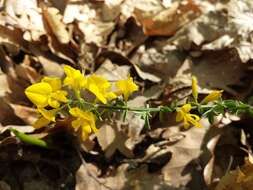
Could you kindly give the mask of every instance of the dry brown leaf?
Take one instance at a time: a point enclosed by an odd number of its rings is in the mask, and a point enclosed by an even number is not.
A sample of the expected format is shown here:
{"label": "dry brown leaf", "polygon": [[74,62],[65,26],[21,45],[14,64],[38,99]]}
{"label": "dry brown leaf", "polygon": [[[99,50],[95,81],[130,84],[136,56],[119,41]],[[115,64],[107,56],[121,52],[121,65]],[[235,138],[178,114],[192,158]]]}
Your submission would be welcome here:
{"label": "dry brown leaf", "polygon": [[175,76],[178,70],[183,63],[183,62],[185,58],[185,54],[177,50],[167,50],[170,48],[162,43],[160,46],[158,41],[152,48],[147,49],[146,50],[144,46],[141,46],[138,50],[137,54],[132,59],[132,61],[136,64],[135,68],[140,77],[145,80],[149,80],[153,82],[158,82],[162,79],[165,81],[167,81]]}
{"label": "dry brown leaf", "polygon": [[215,148],[219,139],[220,139],[220,134],[219,134],[215,136],[211,139],[209,141],[207,144],[207,148],[210,152],[212,155],[211,159],[209,160],[204,169],[203,172],[204,179],[206,184],[209,185],[212,183],[213,173],[214,166],[215,162],[215,156],[214,154]]}
{"label": "dry brown leaf", "polygon": [[8,184],[4,181],[1,180],[0,183],[0,190],[11,190],[11,187],[8,185],[10,184]]}
{"label": "dry brown leaf", "polygon": [[69,1],[64,12],[64,15],[63,22],[67,24],[72,22],[75,20],[79,21],[80,22],[84,22],[86,23],[90,21],[91,20],[95,19],[97,16],[96,10],[89,4],[91,3],[79,4],[75,3],[73,0],[71,1]]}
{"label": "dry brown leaf", "polygon": [[50,0],[51,3],[58,9],[59,9],[59,10],[61,13],[62,15],[65,11],[65,7],[66,8],[68,2],[72,0],[64,0],[60,1],[56,0]]}
{"label": "dry brown leaf", "polygon": [[9,24],[14,25],[18,28],[19,28],[26,32],[24,32],[24,39],[31,41],[35,41],[39,40],[40,37],[46,33],[43,25],[42,18],[40,11],[38,7],[38,2],[34,0],[29,1],[29,3],[25,2],[21,0],[14,1],[12,0],[6,0],[5,5],[5,9],[6,15],[4,15],[5,19],[4,20]]}
{"label": "dry brown leaf", "polygon": [[73,64],[75,64],[75,62],[78,56],[79,51],[71,41],[72,36],[71,32],[74,32],[70,30],[67,30],[67,25],[63,23],[62,19],[62,15],[60,15],[58,10],[52,7],[47,7],[43,2],[41,5],[42,9],[42,13],[44,21],[45,28],[47,32],[47,38],[49,41],[48,45],[47,43],[49,49],[53,52],[54,56],[56,55],[61,58],[68,61]]}
{"label": "dry brown leaf", "polygon": [[84,190],[82,189],[88,190],[92,190],[99,189],[103,190],[108,189],[103,186],[104,183],[96,176],[98,174],[97,169],[94,165],[90,164],[82,164],[75,174],[76,178],[76,184],[75,189],[78,190]]}
{"label": "dry brown leaf", "polygon": [[120,6],[123,1],[124,0],[105,0],[105,1],[102,7],[102,15],[103,21],[109,22],[107,21],[113,21],[118,15],[119,17],[120,11],[121,11]]}
{"label": "dry brown leaf", "polygon": [[84,33],[86,42],[88,43],[92,43],[92,42],[100,46],[105,44],[109,35],[113,30],[115,26],[115,23],[113,22],[106,22],[96,21],[97,20],[88,23],[84,23],[80,22],[78,26],[79,26],[80,30]]}
{"label": "dry brown leaf", "polygon": [[26,57],[23,64],[18,65],[15,67],[15,71],[17,75],[18,76],[23,80],[29,81],[29,82],[33,83],[38,82],[41,77],[37,71],[33,68],[30,65],[30,60],[29,63],[26,63],[27,57]]}
{"label": "dry brown leaf", "polygon": [[104,151],[112,144],[115,139],[115,134],[113,128],[109,125],[105,124],[103,125],[99,128],[99,132],[97,134],[97,138],[100,145],[103,151]]}
{"label": "dry brown leaf", "polygon": [[66,26],[62,21],[62,17],[59,13],[59,10],[52,7],[48,7],[50,8],[44,8],[43,10],[45,19],[46,19],[48,24],[51,29],[51,30],[59,42],[63,44],[66,44],[70,42],[70,35],[66,28]]}
{"label": "dry brown leaf", "polygon": [[[131,189],[138,190],[158,190],[162,189],[171,190],[175,190],[175,187],[172,186],[166,182],[162,181],[162,176],[156,173],[149,173],[146,165],[143,165],[137,168],[130,169],[132,165],[126,164],[122,164],[122,165],[118,167],[115,173],[115,175],[107,177],[105,180],[106,180],[106,184],[107,186],[112,188],[113,189],[120,189],[133,190]],[[177,190],[187,190],[183,187],[181,188],[177,188]]]}
{"label": "dry brown leaf", "polygon": [[31,125],[35,123],[35,122],[38,118],[38,114],[35,108],[33,108],[29,107],[16,104],[9,103],[11,104],[9,105],[13,108],[15,115],[21,119],[27,124]]}
{"label": "dry brown leaf", "polygon": [[[180,140],[175,144],[168,147],[168,151],[172,152],[172,158],[162,170],[163,175],[165,181],[167,181],[175,187],[184,186],[194,179],[200,179],[202,175],[200,171],[198,171],[199,164],[197,159],[201,153],[201,144],[205,136],[206,132],[208,128],[202,128],[202,129],[194,127],[186,131],[179,131],[179,127],[177,126],[168,128],[175,134],[176,132],[183,134],[186,138]],[[200,183],[193,180],[189,188],[200,189],[204,185]]]}
{"label": "dry brown leaf", "polygon": [[[100,5],[94,6],[92,3],[88,2],[84,3],[86,4],[81,4],[73,2],[70,1],[68,4],[64,13],[64,17],[63,19],[64,23],[70,23],[75,20],[79,21],[77,23],[78,27],[85,37],[85,41],[88,43],[94,43],[99,46],[104,45],[106,44],[108,36],[111,33],[115,26],[114,20],[113,17],[115,16],[110,16],[106,17],[107,15],[106,10],[103,10],[102,6],[98,6]],[[110,15],[114,15],[115,12],[110,12]],[[106,6],[106,4],[103,5]],[[114,5],[117,6],[119,5]],[[116,15],[118,14],[117,12]]]}
{"label": "dry brown leaf", "polygon": [[7,76],[5,74],[1,73],[0,76],[0,97],[4,97],[6,93],[6,92],[10,92],[9,86],[7,80]]}
{"label": "dry brown leaf", "polygon": [[243,83],[241,80],[245,75],[246,68],[241,62],[239,57],[236,51],[232,49],[228,50],[224,50],[212,52],[213,51],[206,52],[199,58],[193,60],[193,64],[191,69],[193,76],[195,74],[198,79],[200,87],[213,88],[218,88],[223,89],[229,92],[234,95],[238,93],[228,86],[235,84],[239,85]]}
{"label": "dry brown leaf", "polygon": [[124,24],[128,18],[129,20],[129,17],[133,16],[134,9],[136,8],[141,9],[147,11],[147,14],[155,14],[159,12],[165,8],[162,5],[160,0],[137,0],[139,1],[133,0],[125,0],[122,5],[121,8],[121,19]]}
{"label": "dry brown leaf", "polygon": [[21,124],[23,123],[21,119],[17,117],[14,113],[14,111],[9,104],[10,104],[6,99],[2,98],[0,98],[0,103],[1,107],[0,112],[0,122],[2,125],[6,125],[10,124],[14,125],[15,124]]}
{"label": "dry brown leaf", "polygon": [[102,130],[103,131],[107,130],[105,131],[111,134],[109,136],[109,134],[105,137],[104,137],[101,135],[98,136],[98,141],[101,147],[105,149],[105,155],[107,158],[111,158],[115,152],[117,150],[123,154],[125,156],[129,158],[131,158],[133,157],[133,153],[131,149],[129,149],[126,145],[126,141],[128,138],[127,134],[120,129],[119,128],[118,124],[114,123],[110,128],[111,129],[104,129],[109,126],[105,125]]}
{"label": "dry brown leaf", "polygon": [[35,129],[35,128],[29,125],[9,125],[5,126],[0,126],[0,133],[3,133],[7,130],[11,128],[12,128],[24,133],[32,133]]}
{"label": "dry brown leaf", "polygon": [[130,71],[130,66],[126,65],[118,66],[117,64],[113,64],[109,59],[106,59],[98,69],[96,70],[96,74],[100,75],[104,77],[110,81],[114,81],[126,79]]}
{"label": "dry brown leaf", "polygon": [[236,48],[239,54],[242,61],[242,62],[246,62],[251,59],[253,58],[252,54],[253,50],[252,46],[251,45],[253,41],[251,34],[253,30],[252,23],[253,25],[253,16],[252,12],[253,8],[253,4],[252,1],[242,1],[230,0],[229,4],[228,5],[228,15],[229,13],[228,21],[231,26],[231,28],[235,30],[237,35],[233,35],[233,42],[231,46]]}
{"label": "dry brown leaf", "polygon": [[252,190],[253,184],[253,165],[247,161],[244,166],[233,171],[231,171],[227,172],[225,176],[221,178],[221,179],[215,190]]}
{"label": "dry brown leaf", "polygon": [[162,10],[156,14],[152,13],[148,13],[146,10],[135,8],[134,13],[135,17],[137,20],[143,27],[144,32],[146,35],[153,36],[170,36],[175,34],[177,30],[197,17],[201,12],[198,6],[191,1],[193,0],[187,0],[189,1],[180,2],[174,2],[170,7],[170,8]]}

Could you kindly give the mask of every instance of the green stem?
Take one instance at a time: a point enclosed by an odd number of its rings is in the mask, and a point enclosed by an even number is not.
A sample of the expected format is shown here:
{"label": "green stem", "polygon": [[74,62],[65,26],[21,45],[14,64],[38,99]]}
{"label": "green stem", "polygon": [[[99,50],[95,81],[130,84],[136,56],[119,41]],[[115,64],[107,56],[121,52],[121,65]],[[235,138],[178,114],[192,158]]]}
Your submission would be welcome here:
{"label": "green stem", "polygon": [[135,112],[159,112],[163,110],[161,108],[163,107],[153,108],[132,108],[125,106],[110,106],[98,104],[97,105],[96,104],[97,108],[109,109],[118,110],[130,111]]}
{"label": "green stem", "polygon": [[114,110],[124,111],[139,112],[172,112],[173,110],[169,107],[165,106],[161,106],[156,108],[151,108],[147,107],[143,108],[138,108],[123,106],[114,106],[110,105],[96,104],[91,103],[86,101],[82,99],[77,100],[74,102],[77,102],[81,104],[85,104],[95,108],[109,109]]}

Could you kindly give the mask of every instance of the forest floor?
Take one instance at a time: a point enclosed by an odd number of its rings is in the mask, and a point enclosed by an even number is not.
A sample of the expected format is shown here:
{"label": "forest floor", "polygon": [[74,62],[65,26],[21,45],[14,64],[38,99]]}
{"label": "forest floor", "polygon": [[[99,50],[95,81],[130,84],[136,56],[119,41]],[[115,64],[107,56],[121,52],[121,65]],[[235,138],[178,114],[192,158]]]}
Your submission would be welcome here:
{"label": "forest floor", "polygon": [[26,0],[2,0],[0,4],[0,152],[0,190],[54,190],[59,189],[74,190],[253,190],[253,154],[251,149],[253,144],[253,119],[246,115],[239,116],[228,114],[217,116],[212,125],[204,117],[200,122],[205,128],[192,127],[183,130],[181,123],[175,122],[175,114],[164,114],[162,121],[158,115],[154,115],[150,121],[150,130],[144,127],[145,122],[138,116],[128,113],[125,123],[116,118],[113,122],[100,122],[98,135],[92,135],[78,147],[72,138],[63,131],[51,134],[51,138],[57,143],[57,149],[44,149],[21,142],[7,129],[11,128],[43,138],[49,135],[44,129],[35,130],[32,125],[37,118],[37,111],[24,94],[25,88],[47,76],[64,77],[63,65],[68,65],[81,70],[86,74],[95,73],[113,81],[124,79],[130,74],[139,87],[139,91],[133,94],[127,104],[131,106],[142,107],[148,104],[152,106],[169,105],[175,101],[184,102],[191,93],[192,74],[198,79],[199,97],[202,98],[215,89],[223,90],[223,98],[239,100],[251,104],[253,88],[252,78],[253,42],[253,1],[248,0],[101,0]]}

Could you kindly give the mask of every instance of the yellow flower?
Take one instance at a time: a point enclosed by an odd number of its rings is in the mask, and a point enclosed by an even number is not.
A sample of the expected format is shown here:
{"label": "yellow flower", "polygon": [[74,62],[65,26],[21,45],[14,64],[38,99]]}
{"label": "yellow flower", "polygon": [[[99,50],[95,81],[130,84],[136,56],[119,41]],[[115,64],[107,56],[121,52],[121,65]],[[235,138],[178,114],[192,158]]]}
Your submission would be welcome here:
{"label": "yellow flower", "polygon": [[204,98],[201,102],[203,104],[213,101],[218,100],[220,98],[221,98],[223,90],[216,90],[212,92]]}
{"label": "yellow flower", "polygon": [[189,113],[191,109],[191,105],[190,104],[186,104],[183,106],[178,110],[177,109],[176,121],[178,122],[183,121],[184,127],[187,128],[191,125],[193,125],[197,127],[202,127],[202,125],[198,122],[200,119],[200,117],[194,114],[191,114]]}
{"label": "yellow flower", "polygon": [[95,124],[95,120],[96,120],[94,115],[92,112],[84,111],[78,108],[79,107],[74,107],[69,110],[69,113],[73,116],[77,118],[76,120],[72,121],[72,126],[76,132],[81,126],[82,138],[84,140],[86,140],[88,138],[89,134],[93,132],[96,133],[98,129],[96,128]]}
{"label": "yellow flower", "polygon": [[51,77],[44,77],[40,83],[36,83],[26,88],[25,92],[26,96],[30,99],[30,101],[38,107],[41,108],[45,107],[49,105],[54,108],[58,108],[60,106],[60,102],[67,102],[67,97],[66,99],[67,92],[62,90],[61,89],[61,80],[57,78]]}
{"label": "yellow flower", "polygon": [[64,80],[64,85],[67,85],[72,87],[76,92],[80,93],[80,90],[84,88],[86,83],[86,80],[84,76],[80,71],[73,68],[67,65],[66,66],[65,64],[64,69],[66,76]]}
{"label": "yellow flower", "polygon": [[94,75],[90,75],[87,79],[86,89],[87,89],[95,95],[97,99],[103,103],[104,104],[106,104],[108,99],[111,100],[111,99],[115,99],[117,97],[115,93],[108,91],[111,89],[111,85],[107,80],[100,76],[93,74]]}
{"label": "yellow flower", "polygon": [[138,86],[133,82],[133,78],[129,76],[128,79],[124,80],[120,80],[116,82],[116,85],[119,90],[117,93],[122,94],[123,94],[125,102],[126,101],[127,101],[130,95],[134,92],[138,90]]}
{"label": "yellow flower", "polygon": [[39,118],[33,125],[33,127],[37,129],[48,125],[51,122],[55,122],[55,116],[57,112],[60,109],[45,110],[47,109],[42,108],[38,108],[38,112],[40,113],[40,117]]}
{"label": "yellow flower", "polygon": [[198,82],[196,77],[194,76],[192,76],[192,94],[195,102],[198,102]]}

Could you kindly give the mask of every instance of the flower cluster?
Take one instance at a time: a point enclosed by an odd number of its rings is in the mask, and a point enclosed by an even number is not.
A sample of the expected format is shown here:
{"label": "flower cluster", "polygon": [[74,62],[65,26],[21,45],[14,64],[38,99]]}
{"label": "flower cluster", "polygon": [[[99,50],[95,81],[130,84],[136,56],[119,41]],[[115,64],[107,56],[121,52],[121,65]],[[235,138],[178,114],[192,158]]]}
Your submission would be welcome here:
{"label": "flower cluster", "polygon": [[[178,122],[183,121],[183,124],[185,128],[187,128],[191,125],[193,125],[197,127],[202,127],[202,126],[199,122],[200,118],[199,116],[195,114],[191,114],[190,112],[192,108],[192,105],[189,103],[187,103],[181,107],[177,109],[177,113],[176,120]],[[194,75],[192,78],[192,94],[194,101],[193,103],[198,107],[202,107],[201,106],[220,99],[223,91],[221,90],[216,90],[207,95],[199,104],[198,99],[198,82],[196,77]]]}
{"label": "flower cluster", "polygon": [[[108,105],[114,100],[118,100],[127,101],[130,95],[134,92],[138,90],[138,87],[130,76],[125,80],[120,80],[113,83],[102,77],[94,74],[85,77],[80,71],[66,65],[64,66],[65,76],[64,80],[54,77],[45,77],[38,83],[36,83],[26,88],[25,93],[28,98],[37,108],[39,115],[39,119],[32,125],[36,128],[44,127],[55,121],[57,116],[66,111],[73,119],[71,124],[75,132],[81,132],[81,136],[84,141],[90,134],[97,131],[96,124],[96,116],[93,109],[84,109],[83,104],[84,102],[92,106],[96,101],[103,105]],[[94,95],[94,102],[87,102],[84,96],[82,95],[86,91]]]}
{"label": "flower cluster", "polygon": [[[82,140],[87,139],[91,133],[96,133],[98,129],[96,127],[96,119],[101,117],[105,110],[110,110],[121,111],[125,113],[129,111],[139,114],[142,119],[144,119],[146,124],[149,125],[149,120],[152,112],[171,112],[175,111],[177,113],[176,118],[177,123],[183,121],[183,126],[187,128],[192,125],[198,127],[203,127],[199,122],[201,115],[206,115],[211,121],[212,117],[222,112],[230,106],[229,102],[216,101],[221,99],[222,90],[216,90],[207,95],[203,100],[199,102],[198,91],[198,82],[195,76],[192,77],[192,93],[193,101],[189,101],[185,104],[181,106],[177,106],[173,108],[166,106],[160,106],[156,108],[150,108],[148,105],[143,108],[129,108],[126,103],[130,95],[134,92],[138,90],[138,86],[134,82],[132,77],[128,76],[128,78],[124,80],[119,80],[113,83],[101,76],[94,74],[86,76],[79,71],[69,66],[64,66],[65,76],[64,80],[54,77],[45,77],[38,83],[36,83],[26,88],[25,93],[31,102],[36,105],[39,116],[38,120],[32,125],[36,128],[39,128],[47,126],[52,122],[56,122],[56,118],[64,115],[72,118],[71,126],[74,132],[81,135]],[[193,109],[197,114],[191,113]],[[207,106],[211,103],[213,106]],[[90,98],[91,94],[94,98]],[[205,107],[209,109],[201,109]]]}

